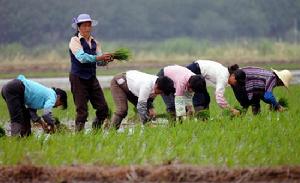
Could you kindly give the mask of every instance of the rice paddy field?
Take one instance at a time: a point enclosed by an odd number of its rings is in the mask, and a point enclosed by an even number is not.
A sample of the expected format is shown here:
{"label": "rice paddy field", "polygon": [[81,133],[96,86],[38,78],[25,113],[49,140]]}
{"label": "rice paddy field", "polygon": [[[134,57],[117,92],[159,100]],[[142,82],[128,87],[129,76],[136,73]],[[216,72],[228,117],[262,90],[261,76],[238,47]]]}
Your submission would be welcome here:
{"label": "rice paddy field", "polygon": [[[10,179],[14,181],[43,181],[43,176],[49,181],[59,182],[64,180],[79,181],[162,181],[166,182],[181,181],[208,181],[212,182],[235,181],[260,181],[271,180],[281,182],[300,180],[300,109],[299,105],[300,91],[300,85],[292,85],[288,91],[281,87],[274,90],[277,98],[284,97],[288,99],[288,108],[285,112],[279,113],[269,111],[268,106],[262,102],[262,113],[257,116],[253,116],[250,108],[245,116],[232,118],[221,111],[214,100],[213,88],[209,88],[211,97],[210,116],[206,121],[197,120],[193,118],[184,120],[182,123],[171,121],[159,125],[159,120],[166,121],[166,119],[158,119],[143,127],[135,119],[135,113],[131,105],[127,121],[135,121],[135,125],[120,132],[113,130],[87,131],[75,134],[72,129],[49,135],[36,133],[27,138],[0,137],[0,180],[10,180],[9,178],[18,176],[25,179]],[[71,94],[69,93],[69,107],[65,112],[56,108],[53,114],[66,124],[74,124],[75,112]],[[1,110],[0,123],[4,128],[10,119],[4,102],[1,98],[0,103]],[[165,106],[159,96],[155,101],[155,107],[158,114],[165,114]],[[238,105],[230,88],[226,89],[226,96],[232,106]],[[105,94],[110,109],[114,112],[114,106],[110,92],[107,88]],[[90,106],[89,111],[89,120],[86,125],[88,129],[94,116],[94,112]],[[57,177],[53,176],[57,172]]]}

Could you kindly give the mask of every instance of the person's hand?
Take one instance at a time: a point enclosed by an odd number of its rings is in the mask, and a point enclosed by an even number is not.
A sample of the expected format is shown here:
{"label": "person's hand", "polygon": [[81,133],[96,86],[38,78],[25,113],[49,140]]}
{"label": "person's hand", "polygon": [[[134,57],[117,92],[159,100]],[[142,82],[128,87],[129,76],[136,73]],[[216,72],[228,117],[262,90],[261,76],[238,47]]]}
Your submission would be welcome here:
{"label": "person's hand", "polygon": [[280,105],[279,105],[277,109],[276,110],[276,111],[281,112],[285,111],[287,109],[285,108]]}
{"label": "person's hand", "polygon": [[233,116],[239,116],[241,114],[240,111],[234,108],[231,108],[230,111]]}
{"label": "person's hand", "polygon": [[186,112],[187,110],[186,115],[188,116],[192,116],[194,114],[193,107],[194,106],[189,106],[191,105],[187,106],[186,107]]}
{"label": "person's hand", "polygon": [[97,60],[99,60],[107,62],[112,62],[113,60],[113,55],[109,53],[106,53],[102,54],[103,55],[97,57]]}
{"label": "person's hand", "polygon": [[52,125],[48,124],[45,122],[41,120],[39,122],[41,125],[45,133],[54,133],[55,131],[55,125]]}
{"label": "person's hand", "polygon": [[55,125],[49,125],[48,123],[48,127],[49,133],[53,134],[51,133],[55,133],[55,128],[56,130]]}
{"label": "person's hand", "polygon": [[148,114],[151,119],[156,117],[156,113],[154,109],[155,108],[152,108],[148,110]]}

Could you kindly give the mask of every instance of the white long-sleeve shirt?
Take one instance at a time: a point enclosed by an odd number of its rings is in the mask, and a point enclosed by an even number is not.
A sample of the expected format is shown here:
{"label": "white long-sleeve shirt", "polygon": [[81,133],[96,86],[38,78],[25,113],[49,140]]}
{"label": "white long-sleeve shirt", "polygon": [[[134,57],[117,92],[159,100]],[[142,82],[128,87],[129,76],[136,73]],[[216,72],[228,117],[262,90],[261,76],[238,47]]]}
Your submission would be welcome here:
{"label": "white long-sleeve shirt", "polygon": [[150,96],[150,95],[154,93],[154,89],[155,83],[158,77],[154,75],[152,75],[135,70],[129,70],[131,71],[127,71],[126,74],[127,84],[129,89],[134,95],[138,97],[138,102],[147,102],[147,101]]}
{"label": "white long-sleeve shirt", "polygon": [[211,83],[215,86],[215,96],[217,104],[222,108],[225,108],[229,106],[224,96],[225,88],[228,84],[229,73],[227,68],[225,67],[221,64],[217,62],[209,60],[198,60],[194,63],[198,64],[201,71],[201,74],[206,80],[207,81]]}
{"label": "white long-sleeve shirt", "polygon": [[147,102],[150,97],[151,97],[151,94],[154,94],[154,89],[156,81],[158,77],[157,76],[148,74],[134,70],[132,70],[126,72],[126,77],[128,89],[136,96],[138,97],[137,110],[140,116],[140,120],[144,123],[149,120],[149,118],[147,110]]}

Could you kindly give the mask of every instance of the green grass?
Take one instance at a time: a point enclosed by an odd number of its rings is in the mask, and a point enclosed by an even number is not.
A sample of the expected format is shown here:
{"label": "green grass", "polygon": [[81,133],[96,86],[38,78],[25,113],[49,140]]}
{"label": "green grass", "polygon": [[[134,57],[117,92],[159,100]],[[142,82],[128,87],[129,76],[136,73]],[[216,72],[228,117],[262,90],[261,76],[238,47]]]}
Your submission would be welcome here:
{"label": "green grass", "polygon": [[[125,47],[132,50],[132,60],[144,63],[151,61],[158,63],[170,61],[173,63],[182,63],[186,61],[191,61],[197,59],[207,59],[216,60],[225,63],[238,63],[261,62],[265,62],[272,63],[273,61],[282,62],[299,62],[300,54],[300,44],[296,44],[288,42],[280,42],[269,39],[257,39],[253,40],[245,39],[220,42],[216,42],[204,40],[197,40],[185,37],[181,38],[173,38],[154,42],[148,41],[136,42],[138,41],[102,42],[102,48],[104,52],[112,52],[121,47]],[[69,63],[68,42],[64,42],[56,45],[42,45],[28,48],[17,43],[7,44],[0,44],[0,64],[16,65],[23,68],[25,64],[27,68],[32,63],[37,63],[39,66],[47,62],[50,66],[54,63],[58,65],[60,69],[62,65]],[[126,50],[124,53],[128,53]]]}
{"label": "green grass", "polygon": [[[282,88],[275,89],[276,98],[284,97],[288,99],[289,105],[289,110],[283,113],[270,112],[267,105],[262,103],[262,113],[257,116],[253,116],[250,111],[242,118],[238,118],[230,119],[229,117],[223,116],[221,110],[217,107],[213,95],[210,110],[211,118],[206,122],[190,120],[186,120],[181,124],[154,127],[135,128],[133,134],[129,135],[128,130],[123,133],[116,133],[113,129],[107,133],[102,132],[89,134],[74,134],[68,133],[54,134],[46,142],[44,136],[37,138],[34,136],[22,139],[12,138],[0,138],[0,164],[7,165],[30,163],[38,165],[64,165],[85,164],[108,165],[151,164],[159,164],[171,161],[201,165],[216,166],[226,166],[230,167],[292,165],[298,165],[300,162],[300,109],[298,104],[299,100],[300,86],[292,86],[289,93]],[[74,108],[71,104],[67,112],[62,112],[59,110],[55,110],[55,115],[61,118],[74,119]],[[164,113],[164,106],[160,97],[155,102],[155,106],[159,113]],[[234,99],[230,87],[226,91],[227,98],[234,107],[237,104]],[[114,108],[109,90],[105,90],[105,95],[110,108]],[[9,117],[3,109],[1,117],[4,122]],[[0,105],[1,109],[5,108],[2,100],[0,100]],[[133,111],[131,107],[129,116],[133,115]],[[210,87],[210,93],[212,96],[213,91]],[[90,109],[90,116],[94,114]]]}
{"label": "green grass", "polygon": [[[105,75],[112,75],[124,71],[124,69],[136,69],[148,72],[155,73],[164,65],[176,64],[185,65],[190,64],[193,60],[204,59],[215,60],[227,66],[237,63],[242,66],[250,65],[263,67],[267,69],[273,68],[276,69],[300,69],[299,59],[300,57],[300,44],[296,44],[287,42],[279,42],[274,40],[264,39],[249,40],[245,39],[220,42],[215,42],[204,40],[196,40],[188,38],[173,38],[168,40],[140,42],[125,41],[115,42],[102,42],[102,48],[104,52],[112,52],[118,48],[125,47],[132,51],[132,57],[129,62],[124,63],[116,62],[110,63],[107,69],[103,68],[99,69],[98,74]],[[67,41],[56,45],[42,45],[28,48],[17,43],[2,45],[0,43],[0,78],[12,78],[22,72],[29,77],[67,77],[70,67],[70,61]]]}

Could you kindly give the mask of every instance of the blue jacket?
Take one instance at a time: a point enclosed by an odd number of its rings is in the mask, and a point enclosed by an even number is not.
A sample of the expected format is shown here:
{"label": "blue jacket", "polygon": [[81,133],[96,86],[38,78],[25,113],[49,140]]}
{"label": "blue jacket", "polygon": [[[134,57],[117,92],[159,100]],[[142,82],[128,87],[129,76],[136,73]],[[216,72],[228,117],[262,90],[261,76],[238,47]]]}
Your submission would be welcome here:
{"label": "blue jacket", "polygon": [[36,82],[26,79],[24,75],[20,75],[16,78],[19,80],[23,83],[25,87],[24,98],[25,105],[29,108],[34,109],[44,109],[44,113],[51,112],[51,111],[54,106],[56,102],[56,98],[57,98],[55,91],[51,88],[46,87]]}

